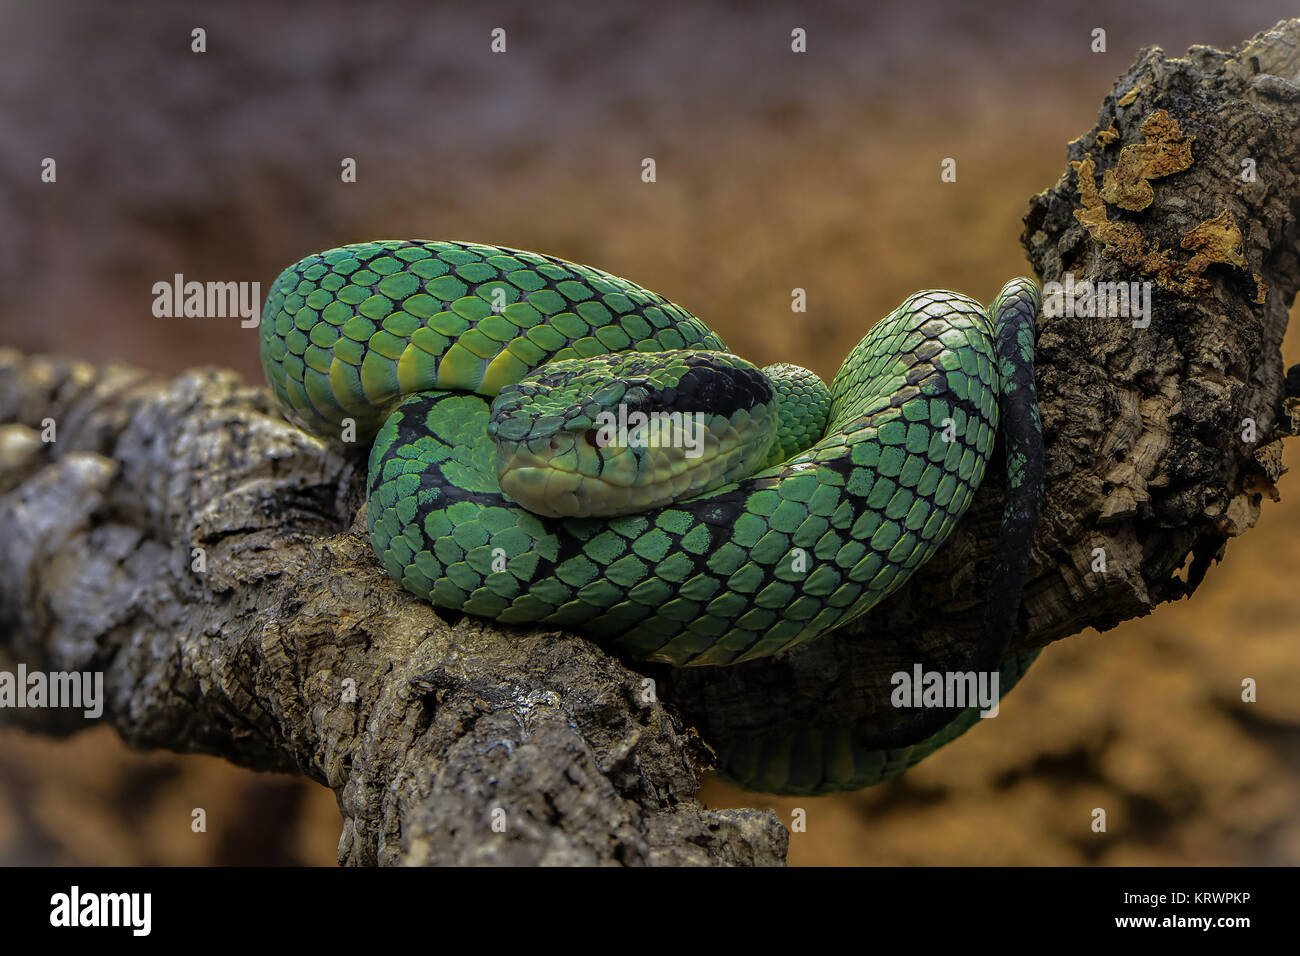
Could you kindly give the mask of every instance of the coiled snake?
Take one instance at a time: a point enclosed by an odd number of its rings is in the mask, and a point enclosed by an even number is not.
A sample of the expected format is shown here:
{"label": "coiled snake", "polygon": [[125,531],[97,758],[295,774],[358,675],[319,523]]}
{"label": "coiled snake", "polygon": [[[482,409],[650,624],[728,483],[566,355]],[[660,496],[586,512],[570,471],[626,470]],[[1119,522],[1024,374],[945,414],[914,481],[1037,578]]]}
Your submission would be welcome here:
{"label": "coiled snake", "polygon": [[[350,423],[359,442],[374,436],[369,462],[367,520],[375,553],[392,579],[434,605],[512,623],[539,622],[570,628],[635,657],[684,665],[729,664],[781,652],[852,620],[900,587],[946,540],[982,480],[1001,423],[1009,467],[1006,503],[981,642],[970,660],[971,670],[1000,670],[1005,693],[1034,657],[1008,654],[1041,496],[1042,449],[1033,372],[1033,335],[1040,293],[1029,279],[1008,282],[988,311],[963,294],[918,292],[873,327],[848,356],[828,390],[810,372],[784,365],[760,371],[737,357],[697,318],[652,292],[602,271],[549,256],[477,243],[400,240],[356,244],[309,256],[282,272],[266,299],[260,330],[262,367],[286,418],[321,438],[337,441]],[[865,786],[901,771],[975,723],[976,710],[934,710],[864,726],[813,728],[781,740],[754,737],[721,745],[721,770],[745,786],[779,792],[812,793]]]}

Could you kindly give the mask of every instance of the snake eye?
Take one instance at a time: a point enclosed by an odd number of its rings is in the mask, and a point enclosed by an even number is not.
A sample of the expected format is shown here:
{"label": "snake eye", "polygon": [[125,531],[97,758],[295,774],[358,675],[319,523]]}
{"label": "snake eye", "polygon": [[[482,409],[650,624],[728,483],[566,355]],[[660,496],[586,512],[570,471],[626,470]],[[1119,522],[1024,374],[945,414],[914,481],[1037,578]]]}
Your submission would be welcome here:
{"label": "snake eye", "polygon": [[594,447],[598,447],[598,430],[593,428],[594,429],[589,429],[584,433],[583,438],[587,445]]}

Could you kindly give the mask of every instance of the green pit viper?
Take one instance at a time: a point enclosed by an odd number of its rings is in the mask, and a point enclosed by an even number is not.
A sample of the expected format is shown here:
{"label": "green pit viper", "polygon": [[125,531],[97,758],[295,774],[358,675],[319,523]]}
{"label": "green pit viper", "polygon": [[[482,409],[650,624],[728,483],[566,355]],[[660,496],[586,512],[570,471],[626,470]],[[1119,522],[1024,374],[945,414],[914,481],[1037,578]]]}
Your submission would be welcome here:
{"label": "green pit viper", "polygon": [[[1002,692],[1014,685],[1036,654],[1008,654],[1041,498],[1044,458],[1032,365],[1039,289],[1027,278],[1009,281],[988,310],[967,296],[942,290],[916,293],[872,328],[850,353],[828,389],[810,372],[783,364],[760,370],[734,355],[699,319],[653,292],[597,269],[532,252],[467,242],[394,240],[353,244],[306,257],[282,272],[267,296],[260,327],[261,363],[287,419],[320,438],[337,441],[349,425],[358,441],[371,441],[366,516],[374,550],[390,578],[433,605],[514,624],[540,623],[571,629],[636,658],[686,665],[725,665],[781,652],[851,621],[896,590],[939,548],[967,509],[1002,430],[1009,480],[981,638],[967,669],[1000,671]],[[865,787],[899,773],[977,722],[974,709],[925,709],[907,718],[726,741],[717,748],[721,773],[751,789],[806,794]]]}

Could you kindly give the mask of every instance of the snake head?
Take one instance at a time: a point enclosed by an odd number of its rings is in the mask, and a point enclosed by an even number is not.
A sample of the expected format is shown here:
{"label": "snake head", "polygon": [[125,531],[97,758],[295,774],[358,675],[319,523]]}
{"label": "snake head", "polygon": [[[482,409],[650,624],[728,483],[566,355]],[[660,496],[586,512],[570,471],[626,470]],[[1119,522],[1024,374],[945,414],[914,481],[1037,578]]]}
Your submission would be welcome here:
{"label": "snake head", "polygon": [[765,463],[777,433],[779,408],[772,384],[760,369],[729,353],[687,350],[648,353],[628,352],[549,362],[515,384],[503,388],[492,405],[488,432],[497,444],[497,475],[504,494],[533,513],[554,517],[611,516],[635,513],[691,497],[753,473]]}

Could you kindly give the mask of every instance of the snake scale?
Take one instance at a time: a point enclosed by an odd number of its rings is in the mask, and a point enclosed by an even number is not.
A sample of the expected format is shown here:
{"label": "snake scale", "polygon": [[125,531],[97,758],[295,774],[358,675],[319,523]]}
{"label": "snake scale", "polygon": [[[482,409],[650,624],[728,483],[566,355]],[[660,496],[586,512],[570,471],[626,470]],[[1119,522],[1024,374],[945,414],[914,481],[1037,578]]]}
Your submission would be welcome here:
{"label": "snake scale", "polygon": [[[1006,503],[985,613],[985,634],[968,663],[973,670],[1000,670],[1003,694],[1018,680],[1035,654],[1009,654],[1041,492],[1044,464],[1032,364],[1039,289],[1027,279],[1009,281],[988,310],[966,295],[940,291],[917,292],[866,333],[827,389],[810,373],[784,365],[760,371],[726,352],[723,341],[696,317],[654,293],[606,272],[542,254],[468,242],[391,240],[349,245],[306,257],[281,273],[267,296],[260,328],[261,358],[267,379],[286,418],[317,437],[338,442],[347,425],[370,446],[367,519],[374,550],[391,579],[433,605],[514,624],[542,623],[575,630],[632,657],[684,665],[726,665],[778,653],[851,621],[900,587],[948,538],[984,476],[1001,425],[1007,461]],[[805,728],[781,737],[757,736],[723,742],[718,749],[721,772],[747,787],[783,793],[816,793],[866,786],[894,775],[960,734],[979,718],[972,708],[930,710],[853,726]],[[599,409],[695,413],[697,457],[645,449],[621,458],[596,435]],[[669,435],[688,445],[692,433],[673,421]]]}

